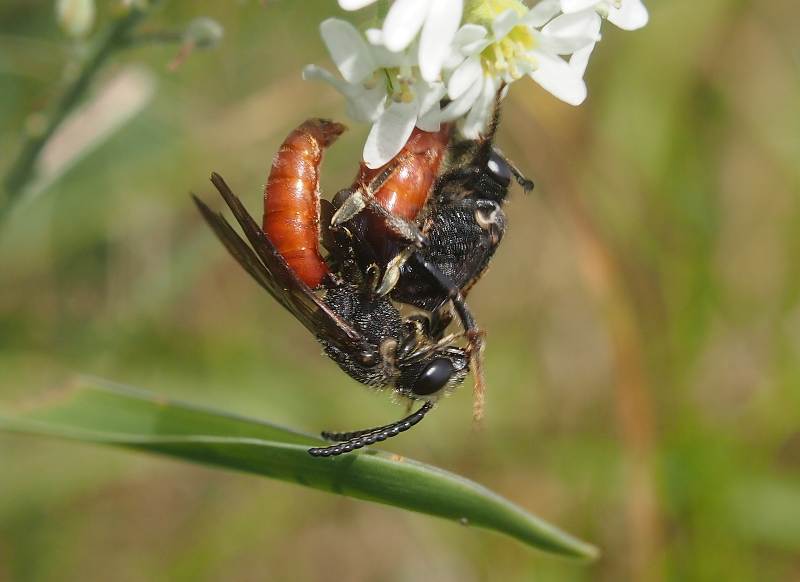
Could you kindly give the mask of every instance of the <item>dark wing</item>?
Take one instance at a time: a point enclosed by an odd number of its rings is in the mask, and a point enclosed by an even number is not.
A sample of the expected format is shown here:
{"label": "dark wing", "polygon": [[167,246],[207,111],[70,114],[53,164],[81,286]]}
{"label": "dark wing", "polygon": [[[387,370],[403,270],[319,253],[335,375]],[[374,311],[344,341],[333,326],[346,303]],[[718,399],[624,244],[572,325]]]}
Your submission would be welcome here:
{"label": "dark wing", "polygon": [[221,214],[213,212],[205,203],[193,196],[195,202],[204,218],[230,253],[249,274],[313,334],[322,338],[346,351],[375,351],[375,346],[368,342],[347,322],[339,316],[304,283],[294,273],[222,178],[214,172],[211,180],[235,216],[251,246],[240,237]]}

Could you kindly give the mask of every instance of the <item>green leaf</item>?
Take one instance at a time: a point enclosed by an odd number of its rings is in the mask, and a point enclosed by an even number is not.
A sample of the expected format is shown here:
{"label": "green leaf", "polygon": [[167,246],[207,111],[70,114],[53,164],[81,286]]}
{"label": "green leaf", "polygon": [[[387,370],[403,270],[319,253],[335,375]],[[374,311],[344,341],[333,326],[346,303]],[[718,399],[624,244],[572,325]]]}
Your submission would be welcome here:
{"label": "green leaf", "polygon": [[313,458],[306,451],[308,447],[319,445],[320,440],[313,436],[260,421],[202,408],[137,391],[84,378],[75,385],[25,410],[9,415],[0,415],[0,430],[133,448],[266,476],[334,493],[386,504],[504,533],[534,547],[570,557],[593,558],[598,554],[595,548],[546,523],[476,483],[434,467],[372,450],[365,450],[333,458]]}

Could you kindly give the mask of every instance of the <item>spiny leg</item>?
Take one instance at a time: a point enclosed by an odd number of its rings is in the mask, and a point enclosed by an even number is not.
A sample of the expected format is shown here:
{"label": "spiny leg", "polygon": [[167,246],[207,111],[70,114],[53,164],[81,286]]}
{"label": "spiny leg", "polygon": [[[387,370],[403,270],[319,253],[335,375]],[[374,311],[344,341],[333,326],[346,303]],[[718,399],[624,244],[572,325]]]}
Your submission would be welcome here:
{"label": "spiny leg", "polygon": [[311,456],[322,457],[337,456],[393,437],[408,430],[420,422],[425,415],[432,409],[433,404],[426,401],[419,410],[396,422],[372,429],[342,433],[323,432],[323,437],[332,440],[344,440],[338,444],[326,447],[311,448],[307,451]]}
{"label": "spiny leg", "polygon": [[415,262],[427,272],[435,283],[446,293],[454,308],[461,322],[468,341],[467,350],[470,357],[470,365],[475,381],[473,392],[473,417],[475,421],[480,421],[483,417],[485,406],[485,394],[486,388],[484,375],[483,356],[484,344],[483,340],[485,333],[479,329],[468,307],[460,290],[450,278],[446,275],[434,264],[430,262],[418,253],[414,253],[410,259]]}
{"label": "spiny leg", "polygon": [[391,165],[379,173],[366,184],[360,184],[356,187],[340,191],[334,200],[334,204],[338,207],[331,221],[332,227],[338,227],[351,219],[363,210],[367,208],[382,219],[390,231],[402,239],[418,247],[426,246],[427,242],[426,237],[414,223],[398,217],[385,209],[377,200],[374,195],[397,169],[401,163],[397,162]]}

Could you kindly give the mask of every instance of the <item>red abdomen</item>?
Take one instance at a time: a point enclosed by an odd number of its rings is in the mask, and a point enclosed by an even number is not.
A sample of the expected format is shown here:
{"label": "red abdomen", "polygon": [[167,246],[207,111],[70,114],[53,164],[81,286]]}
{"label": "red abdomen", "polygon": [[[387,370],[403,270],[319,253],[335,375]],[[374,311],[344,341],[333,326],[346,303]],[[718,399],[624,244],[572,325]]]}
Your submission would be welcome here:
{"label": "red abdomen", "polygon": [[411,221],[415,219],[426,203],[451,137],[451,125],[443,124],[438,132],[425,132],[415,127],[402,151],[387,164],[377,169],[369,169],[362,162],[356,184],[366,184],[390,165],[396,165],[396,169],[375,194],[376,200],[388,211],[398,217]]}
{"label": "red abdomen", "polygon": [[324,119],[310,119],[290,133],[275,156],[264,193],[263,231],[299,278],[311,288],[317,287],[329,270],[319,251],[319,173],[323,150],[339,137],[345,129],[343,125]]}

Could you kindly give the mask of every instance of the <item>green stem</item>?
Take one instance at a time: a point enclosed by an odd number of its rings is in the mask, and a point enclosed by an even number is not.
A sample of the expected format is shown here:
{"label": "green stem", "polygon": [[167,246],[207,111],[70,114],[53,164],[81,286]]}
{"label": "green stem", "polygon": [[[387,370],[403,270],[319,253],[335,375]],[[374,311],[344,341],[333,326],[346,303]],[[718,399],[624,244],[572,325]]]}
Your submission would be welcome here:
{"label": "green stem", "polygon": [[127,12],[110,23],[97,37],[91,46],[77,76],[66,88],[50,109],[44,130],[27,136],[16,158],[12,164],[4,180],[5,199],[0,204],[0,219],[7,215],[13,204],[19,200],[25,188],[34,176],[36,163],[44,147],[67,116],[83,97],[98,72],[114,52],[119,48],[126,46],[130,32],[160,1],[153,0],[147,4],[138,3],[131,7]]}
{"label": "green stem", "polygon": [[184,31],[163,30],[165,31],[156,31],[143,33],[139,33],[130,36],[126,40],[125,48],[148,44],[175,44],[184,42]]}
{"label": "green stem", "polygon": [[389,5],[388,0],[380,0],[377,4],[377,14],[379,22],[383,22],[387,14],[389,9]]}

